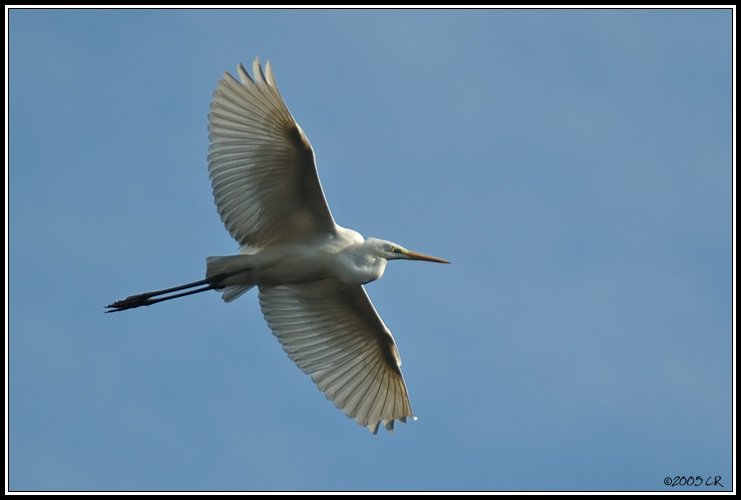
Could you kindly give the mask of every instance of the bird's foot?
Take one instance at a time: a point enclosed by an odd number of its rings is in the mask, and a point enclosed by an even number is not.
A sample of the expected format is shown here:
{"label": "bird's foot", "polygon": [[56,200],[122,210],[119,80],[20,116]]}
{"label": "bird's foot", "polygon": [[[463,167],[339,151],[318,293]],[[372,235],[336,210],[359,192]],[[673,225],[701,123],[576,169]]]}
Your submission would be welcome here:
{"label": "bird's foot", "polygon": [[106,306],[107,310],[106,313],[116,312],[142,306],[147,306],[155,302],[151,302],[152,293],[143,293],[130,296],[124,299],[116,301]]}

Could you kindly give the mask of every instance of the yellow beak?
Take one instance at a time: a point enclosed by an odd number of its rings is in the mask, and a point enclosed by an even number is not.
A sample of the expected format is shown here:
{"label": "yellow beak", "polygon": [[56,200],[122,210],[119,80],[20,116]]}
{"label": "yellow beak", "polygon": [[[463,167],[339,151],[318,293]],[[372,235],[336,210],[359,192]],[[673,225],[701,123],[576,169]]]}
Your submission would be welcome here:
{"label": "yellow beak", "polygon": [[428,255],[407,250],[402,251],[409,259],[416,260],[420,260],[432,262],[449,264],[450,261],[440,258]]}

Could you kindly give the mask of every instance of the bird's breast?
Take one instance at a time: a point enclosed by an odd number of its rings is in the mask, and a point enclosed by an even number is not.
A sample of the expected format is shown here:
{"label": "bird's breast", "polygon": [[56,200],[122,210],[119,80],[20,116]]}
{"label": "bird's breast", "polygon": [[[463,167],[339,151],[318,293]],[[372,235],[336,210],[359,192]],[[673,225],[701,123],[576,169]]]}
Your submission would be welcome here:
{"label": "bird's breast", "polygon": [[346,283],[363,284],[379,279],[384,273],[387,261],[381,258],[368,256],[359,256],[350,252],[348,252],[339,256],[337,270],[337,278]]}

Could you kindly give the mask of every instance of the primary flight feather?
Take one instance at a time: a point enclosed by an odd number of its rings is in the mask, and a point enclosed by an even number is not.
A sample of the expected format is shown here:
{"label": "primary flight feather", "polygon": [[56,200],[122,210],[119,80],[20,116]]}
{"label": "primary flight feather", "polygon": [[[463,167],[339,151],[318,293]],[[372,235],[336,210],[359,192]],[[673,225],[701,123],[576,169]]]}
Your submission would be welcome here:
{"label": "primary flight feather", "polygon": [[209,290],[220,290],[228,303],[257,285],[263,316],[289,356],[345,414],[375,433],[381,424],[391,431],[396,420],[404,422],[413,415],[401,368],[401,361],[394,339],[373,306],[362,285],[382,277],[388,260],[409,259],[448,263],[443,259],[414,252],[392,242],[363,236],[356,231],[339,226],[333,219],[320,184],[310,142],[287,108],[277,88],[269,61],[264,70],[256,58],[251,76],[241,64],[237,69],[239,80],[226,72],[213,95],[209,117],[209,145],[208,168],[217,210],[228,231],[241,247],[238,255],[207,258],[206,279],[174,287],[135,295],[108,305],[108,313],[148,305]]}

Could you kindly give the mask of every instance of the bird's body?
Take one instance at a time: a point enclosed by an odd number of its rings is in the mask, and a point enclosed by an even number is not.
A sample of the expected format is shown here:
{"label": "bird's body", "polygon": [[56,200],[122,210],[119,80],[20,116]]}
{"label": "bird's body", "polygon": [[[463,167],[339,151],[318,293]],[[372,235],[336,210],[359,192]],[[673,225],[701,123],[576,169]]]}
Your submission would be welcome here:
{"label": "bird's body", "polygon": [[209,151],[209,172],[217,208],[224,224],[241,247],[238,255],[207,258],[206,279],[171,288],[135,295],[109,305],[108,313],[143,306],[208,290],[220,290],[228,303],[257,285],[263,315],[286,352],[338,408],[375,433],[381,423],[391,430],[395,420],[406,421],[412,414],[405,384],[400,369],[401,361],[391,333],[376,312],[362,285],[381,278],[390,259],[409,259],[442,262],[448,261],[410,251],[390,241],[363,237],[360,233],[336,224],[327,205],[315,170],[313,149],[278,93],[269,63],[265,69],[255,59],[252,78],[240,64],[241,83],[228,74],[220,81],[212,101],[209,125],[211,144]]}
{"label": "bird's body", "polygon": [[[372,253],[374,238],[366,239],[356,231],[338,226],[333,234],[321,234],[302,242],[277,244],[266,249],[254,251],[250,248],[246,248],[244,253],[233,260],[233,266],[220,267],[212,273],[217,274],[252,270],[250,276],[242,282],[232,279],[226,283],[238,285],[271,285],[304,283],[329,278],[335,278],[343,282],[353,284],[363,284],[381,278],[387,261]],[[211,257],[217,261],[227,262],[233,257]]]}

